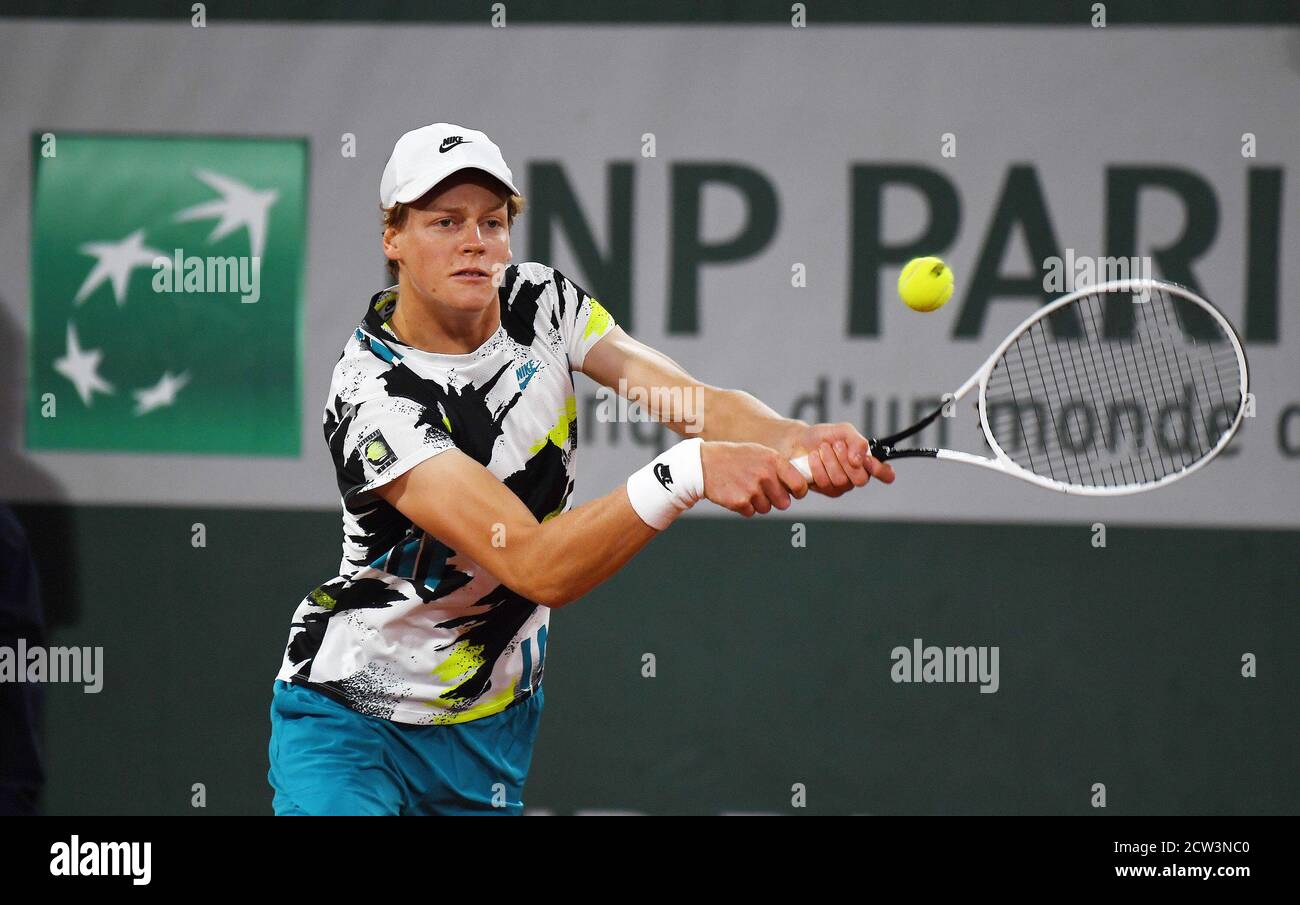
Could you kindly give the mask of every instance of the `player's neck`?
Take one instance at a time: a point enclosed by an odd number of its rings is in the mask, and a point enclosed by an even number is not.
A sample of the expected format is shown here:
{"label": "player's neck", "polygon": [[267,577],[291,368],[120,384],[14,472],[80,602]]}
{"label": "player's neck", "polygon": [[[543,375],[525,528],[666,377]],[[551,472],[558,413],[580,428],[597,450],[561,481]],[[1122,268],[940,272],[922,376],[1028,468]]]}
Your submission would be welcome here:
{"label": "player's neck", "polygon": [[466,354],[474,352],[496,332],[500,325],[500,310],[498,304],[489,305],[480,312],[449,310],[435,301],[423,299],[416,291],[399,283],[397,304],[389,324],[399,339],[406,344],[423,351],[440,354]]}

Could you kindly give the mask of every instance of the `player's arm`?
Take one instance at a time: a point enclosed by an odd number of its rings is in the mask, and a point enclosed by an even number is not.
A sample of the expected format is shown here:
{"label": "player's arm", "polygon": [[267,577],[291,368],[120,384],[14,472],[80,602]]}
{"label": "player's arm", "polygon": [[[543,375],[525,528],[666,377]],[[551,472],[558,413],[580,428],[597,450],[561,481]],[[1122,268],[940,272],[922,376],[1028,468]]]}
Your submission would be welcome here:
{"label": "player's arm", "polygon": [[[678,513],[703,498],[746,516],[789,507],[791,495],[801,498],[809,488],[789,461],[760,444],[701,443],[697,452],[684,443],[669,449],[611,493],[540,523],[522,501],[486,468],[457,449],[447,450],[426,460],[374,491],[418,526],[456,551],[467,554],[512,590],[537,603],[557,608],[577,599],[613,575],[658,533]],[[650,476],[656,465],[670,465],[674,479],[671,491]],[[635,508],[630,497],[636,496],[641,504]]]}
{"label": "player's arm", "polygon": [[580,370],[594,380],[648,406],[650,415],[680,435],[714,441],[751,442],[768,446],[790,459],[807,453],[817,491],[835,497],[876,477],[888,483],[895,479],[892,467],[871,457],[868,442],[850,423],[810,425],[800,420],[784,418],[748,392],[715,387],[697,380],[670,357],[631,337],[617,325],[588,351]]}
{"label": "player's arm", "polygon": [[696,379],[670,357],[628,335],[621,327],[616,326],[587,353],[581,371],[604,386],[618,390],[622,379],[626,397],[640,401],[648,407],[651,416],[682,436],[738,442],[755,442],[778,448],[806,423],[784,418],[748,393],[708,385]]}
{"label": "player's arm", "polygon": [[558,607],[581,596],[615,573],[658,533],[637,515],[623,487],[540,524],[521,500],[485,467],[455,448],[436,455],[374,491],[414,523],[455,550],[467,554],[509,588],[539,604]]}

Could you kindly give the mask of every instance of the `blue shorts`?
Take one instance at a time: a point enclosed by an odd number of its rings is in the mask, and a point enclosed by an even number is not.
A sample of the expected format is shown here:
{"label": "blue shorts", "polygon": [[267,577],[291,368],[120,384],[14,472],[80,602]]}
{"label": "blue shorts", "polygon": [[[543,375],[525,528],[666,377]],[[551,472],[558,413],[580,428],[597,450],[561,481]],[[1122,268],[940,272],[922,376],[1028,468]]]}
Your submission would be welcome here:
{"label": "blue shorts", "polygon": [[276,680],[272,697],[269,782],[275,791],[273,806],[276,815],[408,815],[521,814],[522,798],[543,703],[543,689],[494,715],[464,723],[444,725],[411,725],[362,714],[313,689]]}

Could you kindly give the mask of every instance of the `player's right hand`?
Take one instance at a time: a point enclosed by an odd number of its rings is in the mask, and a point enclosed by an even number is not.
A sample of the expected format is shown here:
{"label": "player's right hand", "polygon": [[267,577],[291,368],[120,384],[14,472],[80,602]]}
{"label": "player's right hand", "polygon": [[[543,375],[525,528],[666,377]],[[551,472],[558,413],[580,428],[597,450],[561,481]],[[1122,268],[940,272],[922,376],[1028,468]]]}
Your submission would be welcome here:
{"label": "player's right hand", "polygon": [[704,481],[704,496],[712,502],[748,518],[756,513],[767,514],[773,507],[784,510],[790,506],[791,496],[801,500],[809,491],[808,483],[785,457],[770,447],[756,443],[708,441],[701,445],[701,456]]}

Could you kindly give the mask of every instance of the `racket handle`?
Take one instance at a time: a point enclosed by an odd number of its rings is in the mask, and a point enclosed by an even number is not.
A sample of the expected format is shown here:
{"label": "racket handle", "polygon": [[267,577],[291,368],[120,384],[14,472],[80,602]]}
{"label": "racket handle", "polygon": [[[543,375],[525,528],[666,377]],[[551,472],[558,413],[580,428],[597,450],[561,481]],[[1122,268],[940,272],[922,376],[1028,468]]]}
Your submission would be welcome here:
{"label": "racket handle", "polygon": [[[884,445],[878,445],[876,440],[870,440],[869,444],[870,454],[882,462],[898,455],[891,447]],[[813,482],[813,476],[808,463],[809,457],[805,454],[791,460],[791,463],[807,481]],[[929,451],[917,451],[931,454]],[[911,451],[904,451],[905,456]]]}
{"label": "racket handle", "polygon": [[806,480],[811,482],[813,479],[812,473],[809,467],[807,455],[802,455],[791,460],[791,464],[795,467]]}

